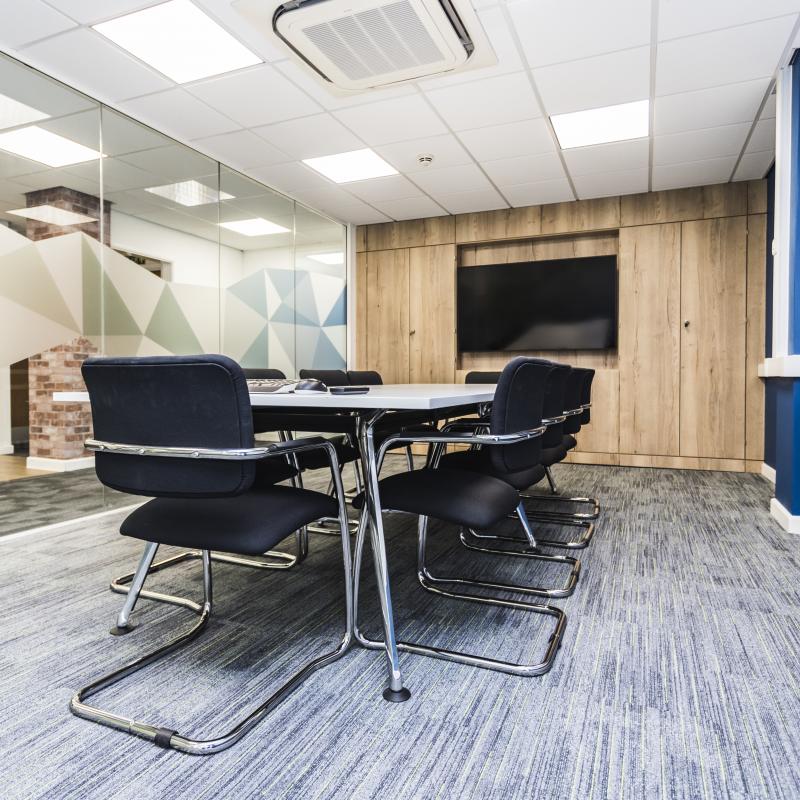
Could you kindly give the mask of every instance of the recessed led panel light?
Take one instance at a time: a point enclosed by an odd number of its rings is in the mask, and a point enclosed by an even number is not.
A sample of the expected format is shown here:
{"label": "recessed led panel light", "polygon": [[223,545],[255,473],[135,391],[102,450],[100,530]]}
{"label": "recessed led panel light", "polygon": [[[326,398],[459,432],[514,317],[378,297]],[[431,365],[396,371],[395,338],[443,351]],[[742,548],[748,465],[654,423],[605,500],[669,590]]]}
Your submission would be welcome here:
{"label": "recessed led panel light", "polygon": [[93,26],[102,35],[173,80],[181,84],[262,63],[262,59],[253,53],[188,0],[171,0],[165,3],[128,14]]}
{"label": "recessed led panel light", "polygon": [[339,265],[344,263],[344,253],[340,252],[334,252],[332,253],[326,253],[309,255],[308,258],[327,265]]}
{"label": "recessed led panel light", "polygon": [[20,209],[10,210],[6,213],[59,226],[74,226],[96,221],[96,218],[74,212],[47,204]]}
{"label": "recessed led panel light", "polygon": [[246,236],[262,236],[290,232],[289,229],[262,218],[255,218],[219,223],[221,227]]}
{"label": "recessed led panel light", "polygon": [[649,133],[649,100],[644,100],[629,103],[551,116],[552,122],[561,148],[566,149],[640,138],[647,137]]}
{"label": "recessed led panel light", "polygon": [[41,120],[49,118],[49,115],[34,108],[4,95],[0,94],[0,129],[4,129],[32,123]]}
{"label": "recessed led panel light", "polygon": [[37,126],[33,125],[0,134],[0,149],[52,167],[59,167],[91,161],[101,158],[99,152]]}
{"label": "recessed led panel light", "polygon": [[145,191],[165,198],[184,206],[190,207],[218,202],[220,200],[227,200],[234,199],[234,196],[224,192],[220,192],[195,180],[189,180],[181,182],[153,187],[145,188]]}
{"label": "recessed led panel light", "polygon": [[337,183],[345,183],[398,174],[394,168],[369,148],[327,156],[307,159],[302,162],[327,178]]}

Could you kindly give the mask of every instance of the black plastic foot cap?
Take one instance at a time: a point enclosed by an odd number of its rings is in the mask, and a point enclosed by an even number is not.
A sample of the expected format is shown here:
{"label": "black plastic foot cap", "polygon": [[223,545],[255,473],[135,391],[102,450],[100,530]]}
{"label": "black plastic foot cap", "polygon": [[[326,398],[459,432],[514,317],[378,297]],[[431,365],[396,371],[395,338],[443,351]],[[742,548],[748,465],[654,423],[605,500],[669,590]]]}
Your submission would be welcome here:
{"label": "black plastic foot cap", "polygon": [[129,624],[123,627],[115,626],[110,630],[110,634],[114,636],[120,636],[125,635],[133,631],[136,626],[131,624]]}
{"label": "black plastic foot cap", "polygon": [[407,701],[411,696],[410,690],[404,687],[398,690],[394,690],[390,688],[384,689],[383,696],[386,701],[391,702],[398,703]]}

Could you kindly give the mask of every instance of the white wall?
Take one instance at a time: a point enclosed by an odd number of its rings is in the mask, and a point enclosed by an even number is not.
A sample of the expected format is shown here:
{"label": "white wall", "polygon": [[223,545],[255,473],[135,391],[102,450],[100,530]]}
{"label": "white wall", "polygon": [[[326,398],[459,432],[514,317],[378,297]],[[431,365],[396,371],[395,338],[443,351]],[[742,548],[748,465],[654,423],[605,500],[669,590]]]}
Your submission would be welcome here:
{"label": "white wall", "polygon": [[171,263],[170,274],[163,277],[175,283],[214,287],[227,286],[241,279],[243,272],[243,252],[239,250],[119,212],[111,211],[111,248],[125,250]]}

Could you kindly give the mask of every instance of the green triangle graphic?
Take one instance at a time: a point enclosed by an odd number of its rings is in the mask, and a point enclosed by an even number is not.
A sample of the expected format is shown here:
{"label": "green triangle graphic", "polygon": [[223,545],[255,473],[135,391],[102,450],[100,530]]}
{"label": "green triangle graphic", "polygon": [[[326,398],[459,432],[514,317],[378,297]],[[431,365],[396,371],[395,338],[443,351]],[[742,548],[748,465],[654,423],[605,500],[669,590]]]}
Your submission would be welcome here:
{"label": "green triangle graphic", "polygon": [[93,250],[86,239],[82,239],[81,244],[82,273],[83,283],[83,334],[87,336],[100,336],[102,332],[102,307],[101,303],[102,281],[102,274],[100,264]]}
{"label": "green triangle graphic", "polygon": [[197,354],[202,352],[202,347],[169,287],[165,286],[144,335],[174,354]]}
{"label": "green triangle graphic", "polygon": [[104,334],[108,336],[123,335],[141,335],[141,331],[127,307],[119,292],[106,274],[104,274],[103,293]]}

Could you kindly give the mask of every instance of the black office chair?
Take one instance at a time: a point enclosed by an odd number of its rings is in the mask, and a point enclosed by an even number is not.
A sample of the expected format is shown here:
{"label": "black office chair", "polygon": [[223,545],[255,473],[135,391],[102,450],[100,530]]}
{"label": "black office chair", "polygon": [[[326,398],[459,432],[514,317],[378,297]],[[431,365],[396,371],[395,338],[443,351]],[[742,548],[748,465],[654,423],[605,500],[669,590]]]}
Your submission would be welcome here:
{"label": "black office chair", "polygon": [[[134,510],[122,523],[120,533],[146,541],[144,552],[116,627],[131,630],[130,618],[148,575],[158,567],[153,561],[160,544],[194,548],[202,552],[204,600],[192,609],[200,616],[191,629],[168,643],[82,688],[71,700],[70,708],[75,715],[145,738],[163,747],[194,754],[212,754],[235,743],[313,672],[343,655],[352,640],[351,562],[346,511],[332,444],[320,438],[255,446],[248,389],[241,367],[223,355],[88,359],[81,370],[90,395],[95,437],[86,446],[96,453],[96,474],[104,485],[123,492],[155,498]],[[136,721],[87,704],[86,700],[194,639],[205,627],[212,611],[211,550],[251,555],[263,553],[309,522],[330,516],[338,516],[344,565],[347,628],[337,648],[310,660],[279,689],[226,733],[209,740],[193,740],[170,729]],[[338,502],[325,494],[283,486],[254,487],[258,461],[313,450],[327,451],[332,476],[338,488]]]}
{"label": "black office chair", "polygon": [[[526,517],[517,489],[505,480],[485,473],[440,467],[422,469],[390,476],[378,482],[382,508],[419,515],[417,573],[420,584],[431,593],[466,601],[528,611],[553,617],[555,622],[543,659],[536,664],[520,664],[409,642],[396,642],[399,650],[523,676],[541,675],[551,668],[562,639],[566,618],[562,610],[552,606],[484,594],[463,593],[444,586],[464,583],[459,579],[440,579],[431,575],[426,559],[427,520],[429,516],[460,526],[481,529],[490,528],[516,510],[524,524]],[[515,476],[538,468],[541,435],[546,431],[542,423],[542,410],[546,378],[552,366],[522,356],[511,361],[501,374],[488,423],[489,432],[459,431],[399,432],[388,437],[377,452],[380,460],[394,441],[434,444],[477,444],[487,446],[488,462],[495,473]],[[356,548],[354,600],[357,620],[357,597],[360,566],[369,513],[362,514]],[[356,621],[355,634],[361,643],[373,649],[383,649],[386,643],[370,639],[360,630]],[[502,591],[510,588],[500,583],[481,583]]]}
{"label": "black office chair", "polygon": [[346,371],[340,370],[327,370],[301,369],[299,372],[300,379],[315,379],[323,382],[328,386],[346,386],[350,384]]}
{"label": "black office chair", "polygon": [[268,368],[243,368],[242,370],[247,380],[286,380],[286,374],[280,370]]}
{"label": "black office chair", "polygon": [[[541,468],[527,487],[519,487],[521,500],[551,501],[551,496],[537,494],[533,495],[523,491],[548,476],[550,466],[566,457],[564,424],[578,415],[564,408],[572,401],[577,402],[582,377],[571,367],[541,359],[532,359],[536,363],[551,364],[552,370],[548,376],[543,408],[543,416],[547,429],[542,438],[540,460]],[[560,526],[580,528],[580,535],[575,539],[537,538],[537,546],[573,549],[581,549],[587,546],[594,534],[593,520],[541,509],[538,502],[532,509],[527,501],[524,506],[528,515],[528,519]],[[480,532],[466,527],[461,533],[461,540],[466,548],[480,552],[504,552],[523,555],[527,554],[528,538],[512,537]],[[470,461],[462,461],[462,468],[485,469],[479,457],[473,456]],[[494,373],[477,373],[481,377],[472,381],[477,383],[488,382]],[[489,545],[502,544],[504,550],[498,551]],[[570,498],[571,503],[584,498]],[[507,549],[510,544],[518,549]],[[525,549],[519,550],[521,544]]]}

